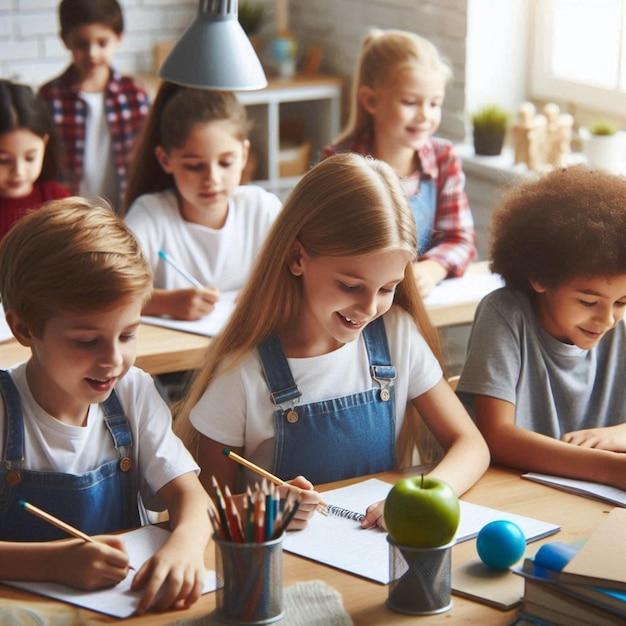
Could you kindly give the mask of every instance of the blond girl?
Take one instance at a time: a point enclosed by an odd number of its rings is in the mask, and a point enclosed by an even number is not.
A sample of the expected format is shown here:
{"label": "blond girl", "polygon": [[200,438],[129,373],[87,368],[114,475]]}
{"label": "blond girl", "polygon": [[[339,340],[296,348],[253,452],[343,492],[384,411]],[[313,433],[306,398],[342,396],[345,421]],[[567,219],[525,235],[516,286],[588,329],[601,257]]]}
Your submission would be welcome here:
{"label": "blond girl", "polygon": [[390,164],[400,178],[402,187],[410,202],[416,221],[419,240],[419,254],[414,270],[420,295],[426,296],[435,284],[444,278],[461,276],[475,255],[475,235],[473,221],[464,189],[465,179],[460,161],[450,141],[433,137],[440,125],[446,86],[453,73],[432,43],[413,33],[400,30],[373,30],[363,41],[354,79],[351,112],[347,126],[334,144],[323,151],[322,159],[336,153],[351,152],[373,156]]}
{"label": "blond girl", "polygon": [[[238,466],[221,453],[225,445],[286,480],[302,475],[315,484],[390,470],[399,466],[398,445],[403,443],[405,414],[408,402],[418,411],[445,453],[433,473],[450,482],[460,494],[470,487],[486,469],[489,457],[483,439],[443,377],[436,335],[428,320],[414,282],[412,261],[417,250],[413,217],[393,170],[381,161],[350,154],[331,157],[308,172],[292,192],[274,226],[228,326],[212,344],[189,392],[177,410],[176,425],[189,442],[190,426],[196,429],[194,445],[205,482],[213,475],[232,488],[241,489],[250,476],[238,483]],[[382,523],[382,502],[370,507],[363,526]]]}

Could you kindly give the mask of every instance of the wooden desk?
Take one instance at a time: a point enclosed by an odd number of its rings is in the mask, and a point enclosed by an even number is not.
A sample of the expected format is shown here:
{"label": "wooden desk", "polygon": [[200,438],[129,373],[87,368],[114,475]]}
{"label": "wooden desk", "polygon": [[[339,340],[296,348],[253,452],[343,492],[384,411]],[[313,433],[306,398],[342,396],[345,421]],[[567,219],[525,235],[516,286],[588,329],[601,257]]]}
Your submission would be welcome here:
{"label": "wooden desk", "polygon": [[[195,369],[198,365],[210,341],[209,337],[146,324],[141,324],[137,334],[138,347],[136,365],[151,374],[158,374]],[[432,323],[437,327],[451,325],[471,323],[480,298],[473,300],[439,306],[433,306],[427,308]],[[19,344],[15,339],[0,343],[0,368],[6,368],[30,357],[30,351]],[[473,274],[488,274],[488,262],[480,262],[471,265],[467,272]]]}
{"label": "wooden desk", "polygon": [[[417,618],[392,612],[383,605],[387,596],[387,587],[285,552],[284,559],[284,587],[298,581],[323,580],[341,593],[345,607],[356,625],[376,626],[402,624],[468,624],[497,626],[510,624],[514,616],[514,611],[505,612],[453,595],[453,609],[440,615]],[[530,549],[534,552],[543,541],[572,541],[588,537],[612,506],[598,501],[577,496],[521,479],[518,473],[492,467],[479,482],[462,498],[471,502],[533,517],[562,525],[561,533],[531,544]],[[159,626],[208,614],[215,608],[215,597],[214,593],[203,596],[190,610],[148,615],[127,620],[130,625]],[[12,599],[22,605],[29,602],[41,602],[58,608],[60,603],[46,600],[12,588],[0,586],[0,598]],[[476,557],[475,539],[454,546],[452,553],[452,567]],[[119,623],[116,619],[81,609],[79,614],[92,625],[98,624]],[[391,472],[377,476],[392,483],[402,476],[403,472]],[[207,551],[207,566],[214,567],[214,547],[211,542]],[[341,486],[355,481],[344,481],[331,486]]]}
{"label": "wooden desk", "polygon": [[[431,322],[435,327],[440,327],[467,324],[471,324],[474,318],[477,306],[485,293],[478,295],[474,298],[460,302],[436,306],[426,304],[427,311]],[[477,275],[489,276],[489,261],[483,261],[470,264],[465,275],[473,277]]]}
{"label": "wooden desk", "polygon": [[[209,337],[178,331],[146,324],[141,324],[137,332],[137,339],[138,345],[136,365],[151,374],[157,374],[194,369],[199,363],[210,341]],[[0,343],[0,368],[5,368],[30,358],[30,350],[19,344],[15,339]]]}

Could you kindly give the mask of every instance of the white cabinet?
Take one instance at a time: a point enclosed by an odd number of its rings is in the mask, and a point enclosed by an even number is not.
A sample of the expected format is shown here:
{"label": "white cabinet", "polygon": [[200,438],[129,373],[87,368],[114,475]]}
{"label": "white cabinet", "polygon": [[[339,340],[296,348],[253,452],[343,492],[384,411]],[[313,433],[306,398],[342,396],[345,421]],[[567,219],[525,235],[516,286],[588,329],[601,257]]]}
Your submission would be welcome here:
{"label": "white cabinet", "polygon": [[267,88],[258,91],[238,92],[237,97],[246,107],[253,125],[250,135],[252,149],[257,159],[257,165],[253,182],[263,186],[283,199],[288,195],[300,176],[281,177],[279,172],[281,139],[281,128],[296,127],[301,131],[301,140],[310,144],[309,166],[318,162],[320,150],[333,141],[339,133],[340,127],[342,78],[318,75],[311,76],[298,76],[288,80],[271,80]]}

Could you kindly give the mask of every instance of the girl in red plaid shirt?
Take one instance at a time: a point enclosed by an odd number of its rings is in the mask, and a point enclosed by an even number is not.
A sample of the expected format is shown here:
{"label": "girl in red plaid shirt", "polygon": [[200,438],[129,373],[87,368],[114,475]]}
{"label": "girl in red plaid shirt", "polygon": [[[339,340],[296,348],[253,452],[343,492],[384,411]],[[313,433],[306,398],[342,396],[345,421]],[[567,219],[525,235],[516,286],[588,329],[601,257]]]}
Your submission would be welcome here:
{"label": "girl in red plaid shirt", "polygon": [[351,114],[346,128],[335,144],[323,150],[322,158],[341,152],[354,152],[375,157],[387,162],[394,168],[411,203],[416,221],[419,243],[419,256],[413,268],[421,296],[426,296],[435,284],[444,278],[461,276],[476,253],[474,224],[464,189],[465,179],[460,160],[449,141],[432,137],[440,125],[446,85],[451,77],[451,69],[441,57],[433,44],[413,33],[399,30],[373,30],[363,41],[353,84],[353,96]]}

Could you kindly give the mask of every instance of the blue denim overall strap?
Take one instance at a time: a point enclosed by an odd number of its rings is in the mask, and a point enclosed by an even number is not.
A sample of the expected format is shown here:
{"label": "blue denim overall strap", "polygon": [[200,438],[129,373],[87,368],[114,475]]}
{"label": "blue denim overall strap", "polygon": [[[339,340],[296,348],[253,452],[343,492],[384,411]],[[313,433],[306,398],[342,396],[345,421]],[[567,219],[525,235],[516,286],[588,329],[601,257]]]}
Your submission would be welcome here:
{"label": "blue denim overall strap", "polygon": [[115,391],[102,404],[106,423],[120,457],[81,475],[28,470],[23,467],[25,458],[25,442],[21,403],[18,390],[9,373],[0,369],[0,389],[5,405],[6,439],[3,459],[0,463],[0,541],[43,541],[67,538],[67,534],[27,512],[19,504],[20,500],[28,501],[89,534],[109,533],[141,525],[137,501],[138,485],[134,468],[130,468],[129,448],[132,444],[132,436],[129,425]]}
{"label": "blue denim overall strap", "polygon": [[272,471],[281,478],[290,479],[301,474],[316,484],[395,469],[395,398],[393,381],[397,375],[391,361],[383,320],[379,318],[364,328],[363,334],[374,386],[367,391],[303,405],[298,404],[300,394],[279,341],[275,336],[258,347],[267,383],[277,409],[274,414],[275,438]]}
{"label": "blue denim overall strap", "polygon": [[417,230],[419,255],[425,253],[431,246],[432,235],[434,230],[435,219],[437,203],[437,194],[436,181],[430,178],[420,180],[418,193],[408,196],[414,216]]}

